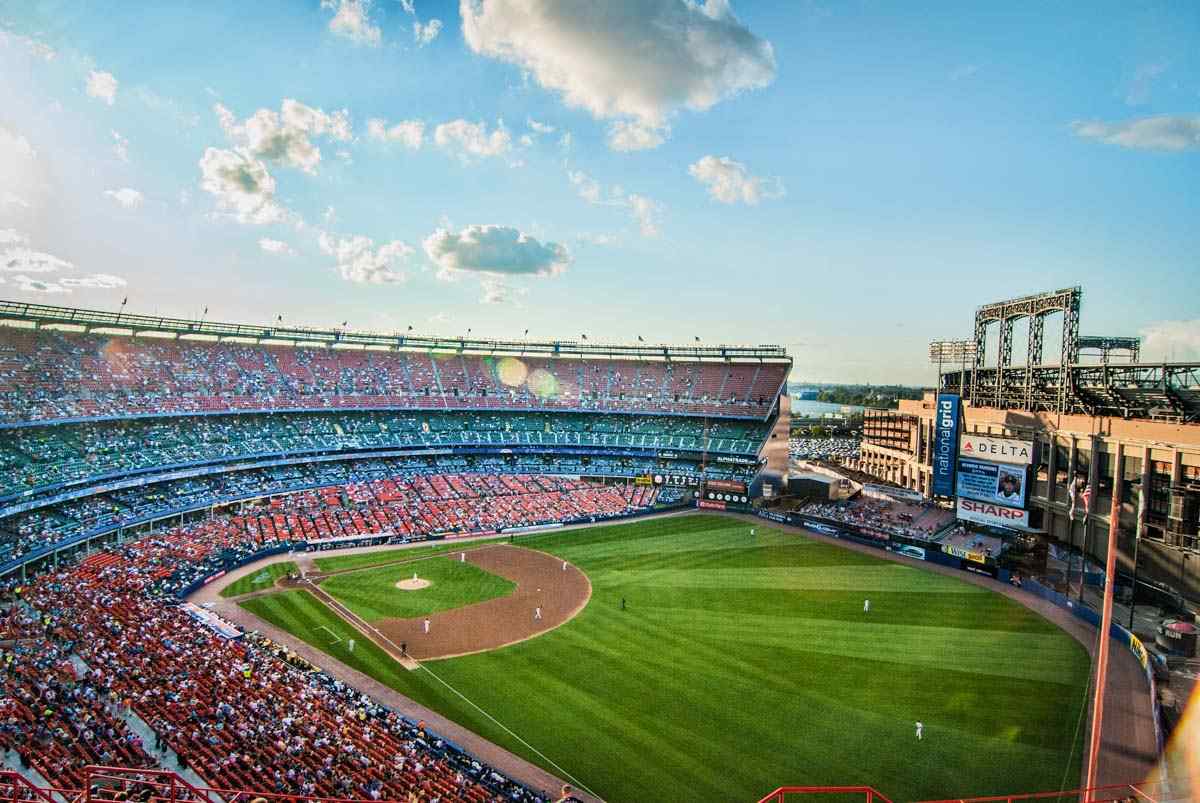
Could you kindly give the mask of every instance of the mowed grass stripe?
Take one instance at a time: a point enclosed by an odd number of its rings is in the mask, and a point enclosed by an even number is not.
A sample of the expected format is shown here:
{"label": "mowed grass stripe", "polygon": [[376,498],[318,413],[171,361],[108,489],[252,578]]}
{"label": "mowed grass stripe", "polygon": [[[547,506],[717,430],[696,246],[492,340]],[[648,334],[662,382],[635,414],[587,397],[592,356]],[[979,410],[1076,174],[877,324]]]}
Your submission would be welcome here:
{"label": "mowed grass stripe", "polygon": [[[940,581],[940,576],[902,565],[888,564],[868,566],[787,566],[764,568],[734,568],[727,565],[681,569],[668,567],[652,568],[611,569],[607,572],[617,572],[621,583],[665,588],[676,587],[764,590],[806,590],[857,591],[865,593],[898,590],[936,590],[939,594],[967,595],[986,595],[986,590],[971,585],[949,586]],[[612,581],[604,569],[596,573],[595,582]]]}
{"label": "mowed grass stripe", "polygon": [[240,578],[221,590],[220,596],[228,598],[271,588],[279,578],[298,571],[297,565],[292,561],[284,561],[277,563],[273,563]]}
{"label": "mowed grass stripe", "polygon": [[[1062,777],[1078,778],[1079,753],[1071,743],[1088,669],[1087,653],[1073,639],[1009,600],[949,577],[907,568],[759,524],[752,544],[745,523],[719,517],[691,516],[533,536],[519,542],[557,555],[582,568],[593,582],[593,597],[580,616],[544,636],[497,651],[430,663],[431,669],[611,801],[754,800],[781,783],[870,784],[897,800],[986,794],[1057,787]],[[421,672],[388,673],[382,681],[532,761],[524,748]],[[817,564],[850,576],[861,566],[867,576],[895,578],[893,588],[872,592],[873,619],[862,623],[860,590],[756,587],[753,577],[793,567],[818,584]],[[725,581],[718,589],[685,580],[694,571],[707,582],[722,569],[751,588]],[[918,745],[912,730],[915,719],[925,721],[929,738]]]}
{"label": "mowed grass stripe", "polygon": [[987,675],[1059,683],[1062,664],[1070,660],[1074,652],[1072,645],[1053,634],[963,630],[941,627],[900,626],[863,621],[832,628],[827,620],[765,615],[739,616],[735,620],[718,613],[702,613],[681,609],[655,616],[659,625],[696,639],[713,639],[744,644],[746,650],[803,645],[806,650],[851,659],[871,659],[912,667],[927,667],[936,671],[949,665],[980,676],[980,682],[985,684]]}
{"label": "mowed grass stripe", "polygon": [[314,562],[322,572],[331,572],[377,566],[384,564],[427,557],[434,555],[467,550],[483,545],[506,539],[500,538],[482,539],[465,543],[454,541],[445,541],[433,545],[408,548],[399,548],[327,557],[315,558]]}
{"label": "mowed grass stripe", "polygon": [[[373,623],[388,618],[413,618],[477,603],[511,594],[517,586],[513,582],[483,570],[471,563],[445,557],[432,557],[422,560],[335,575],[320,583],[320,587],[363,619]],[[415,576],[432,582],[430,586],[417,590],[400,590],[397,583]]]}

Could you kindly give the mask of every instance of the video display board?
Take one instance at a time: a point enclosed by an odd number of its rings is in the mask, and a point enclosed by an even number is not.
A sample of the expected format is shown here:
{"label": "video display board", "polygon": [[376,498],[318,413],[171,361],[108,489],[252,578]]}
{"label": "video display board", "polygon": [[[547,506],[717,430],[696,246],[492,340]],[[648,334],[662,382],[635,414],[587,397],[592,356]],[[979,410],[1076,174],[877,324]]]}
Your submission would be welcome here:
{"label": "video display board", "polygon": [[956,486],[957,496],[1017,508],[1025,508],[1027,499],[1027,471],[1025,467],[1006,463],[999,463],[963,458],[959,458],[957,467]]}

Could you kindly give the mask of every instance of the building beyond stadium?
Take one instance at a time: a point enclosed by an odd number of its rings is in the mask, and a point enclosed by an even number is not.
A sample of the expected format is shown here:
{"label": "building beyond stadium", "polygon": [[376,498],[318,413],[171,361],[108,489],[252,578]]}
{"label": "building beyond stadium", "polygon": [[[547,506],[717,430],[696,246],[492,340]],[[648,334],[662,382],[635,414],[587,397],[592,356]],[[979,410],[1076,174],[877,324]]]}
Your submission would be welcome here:
{"label": "building beyond stadium", "polygon": [[[1200,599],[1200,363],[1138,363],[1140,344],[1136,338],[1079,336],[1078,329],[1081,290],[1069,289],[985,305],[977,311],[974,339],[936,342],[930,354],[939,365],[940,394],[961,400],[963,441],[955,456],[957,504],[961,518],[1045,534],[1055,541],[1081,547],[1101,562],[1112,512],[1112,485],[1115,472],[1122,476],[1118,565],[1123,575],[1133,574],[1136,553],[1137,577],[1166,585],[1193,599]],[[884,481],[934,497],[936,481],[937,395],[929,392],[921,401],[900,401],[898,410],[866,410],[860,456],[854,467]],[[1052,316],[1063,320],[1061,363],[1042,363],[1044,322]],[[1028,456],[996,454],[971,456],[966,452],[971,436],[991,437],[994,449],[1031,445]],[[992,488],[1006,472],[1005,466],[1013,466],[1013,486],[1023,477],[1029,486],[1010,493],[1011,501],[984,498],[979,489]],[[1016,324],[1025,326],[1026,363],[1015,365],[1012,355]],[[994,348],[998,356],[988,364],[987,353]],[[963,459],[968,460],[968,476],[962,476]]]}

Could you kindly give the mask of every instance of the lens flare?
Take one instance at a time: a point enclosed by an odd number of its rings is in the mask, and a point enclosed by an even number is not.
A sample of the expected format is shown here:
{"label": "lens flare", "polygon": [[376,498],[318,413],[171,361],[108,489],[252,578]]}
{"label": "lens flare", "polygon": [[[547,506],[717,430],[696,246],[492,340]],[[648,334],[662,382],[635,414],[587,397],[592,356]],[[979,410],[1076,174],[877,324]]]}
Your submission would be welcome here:
{"label": "lens flare", "polygon": [[519,387],[525,382],[529,372],[527,367],[521,360],[511,357],[505,357],[499,361],[496,371],[496,375],[502,384],[509,387]]}
{"label": "lens flare", "polygon": [[558,382],[555,376],[548,371],[539,368],[533,371],[529,376],[527,381],[527,385],[530,391],[536,396],[543,399],[551,398],[558,395]]}

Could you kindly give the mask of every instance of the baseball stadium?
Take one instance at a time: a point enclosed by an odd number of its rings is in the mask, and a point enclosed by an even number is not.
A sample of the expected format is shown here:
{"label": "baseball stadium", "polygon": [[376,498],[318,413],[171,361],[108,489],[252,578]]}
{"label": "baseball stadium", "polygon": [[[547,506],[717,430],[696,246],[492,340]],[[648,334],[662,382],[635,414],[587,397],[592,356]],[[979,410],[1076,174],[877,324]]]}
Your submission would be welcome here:
{"label": "baseball stadium", "polygon": [[[952,509],[928,500],[890,504],[912,490],[830,472],[824,500],[802,495],[787,456],[789,355],[781,347],[604,345],[433,339],[220,323],[3,302],[3,557],[6,747],[18,754],[5,791],[20,797],[150,783],[154,796],[376,799],[551,800],[567,787],[576,800],[759,800],[793,779],[817,791],[911,801],[1049,791],[1064,799],[1086,783],[1096,799],[1177,799],[1158,764],[1163,733],[1144,646],[1118,625],[1097,687],[1097,623],[1046,584],[997,546],[982,558],[964,540],[1006,542],[996,527],[968,534]],[[1089,753],[1093,713],[1104,706],[1097,750]]]}
{"label": "baseball stadium", "polygon": [[1200,800],[1200,200],[1200,13],[1189,2],[985,3],[807,0],[159,0],[152,2],[0,0],[0,803],[1188,803]]}

